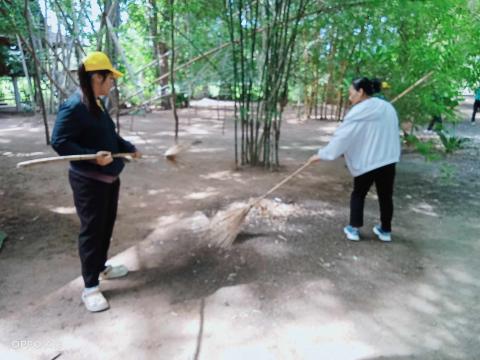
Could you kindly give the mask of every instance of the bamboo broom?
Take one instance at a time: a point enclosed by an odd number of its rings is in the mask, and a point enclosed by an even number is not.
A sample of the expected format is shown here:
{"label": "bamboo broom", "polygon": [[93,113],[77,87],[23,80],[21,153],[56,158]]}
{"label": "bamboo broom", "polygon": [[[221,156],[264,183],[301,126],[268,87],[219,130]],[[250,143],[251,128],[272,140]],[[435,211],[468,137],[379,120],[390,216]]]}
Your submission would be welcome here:
{"label": "bamboo broom", "polygon": [[[210,220],[209,227],[207,231],[208,241],[213,241],[213,245],[218,247],[227,248],[233,244],[243,225],[245,219],[251,209],[267,196],[297,175],[306,168],[314,161],[308,160],[307,162],[280,182],[277,184],[264,194],[257,198],[251,201],[245,206],[238,208],[229,209],[216,213],[214,217]],[[429,72],[393,99],[390,103],[394,103],[425,81],[433,74],[433,72]]]}
{"label": "bamboo broom", "polygon": [[311,164],[312,160],[309,160],[295,171],[286,177],[261,196],[254,199],[244,206],[239,208],[229,209],[219,212],[211,219],[207,233],[208,239],[213,241],[214,246],[226,248],[231,246],[241,229],[244,221],[251,209],[256,206],[259,202],[297,175]]}
{"label": "bamboo broom", "polygon": [[[84,155],[75,155],[59,156],[43,158],[35,159],[17,163],[16,167],[21,168],[28,167],[50,163],[70,161],[78,161],[95,160],[98,156],[95,154],[86,154]],[[191,146],[202,143],[199,139],[192,142],[185,144],[176,144],[167,149],[165,153],[165,157],[170,161],[175,163],[178,155],[188,150]],[[117,153],[112,155],[113,158],[130,158],[135,154],[131,153]]]}
{"label": "bamboo broom", "polygon": [[[95,154],[87,154],[83,155],[72,155],[51,157],[35,159],[17,163],[16,167],[19,168],[27,167],[44,164],[49,163],[61,162],[68,161],[76,161],[95,160],[98,156]],[[117,153],[112,155],[113,158],[130,158],[135,154],[131,153]]]}
{"label": "bamboo broom", "polygon": [[190,143],[176,144],[167,149],[164,155],[166,159],[174,163],[176,163],[178,155],[185,152],[191,148],[194,145],[200,144],[201,142],[200,140],[196,140]]}

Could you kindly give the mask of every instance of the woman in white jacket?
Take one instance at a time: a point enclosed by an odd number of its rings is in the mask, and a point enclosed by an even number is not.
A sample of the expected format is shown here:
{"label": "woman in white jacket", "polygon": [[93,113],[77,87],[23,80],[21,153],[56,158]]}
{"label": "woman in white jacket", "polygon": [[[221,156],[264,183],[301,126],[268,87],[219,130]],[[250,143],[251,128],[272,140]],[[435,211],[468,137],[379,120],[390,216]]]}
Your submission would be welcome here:
{"label": "woman in white jacket", "polygon": [[381,241],[391,241],[391,222],[393,215],[393,192],[395,173],[395,164],[400,160],[400,142],[398,118],[395,109],[389,102],[371,96],[380,90],[381,82],[366,78],[360,78],[352,82],[349,91],[349,97],[352,107],[341,124],[336,130],[329,144],[319,150],[317,154],[310,158],[311,163],[323,160],[334,160],[344,154],[347,167],[354,178],[354,187],[351,195],[350,208],[350,224],[343,229],[348,239],[355,241],[360,240],[359,228],[363,226],[363,215],[365,198],[372,184],[376,186],[380,210],[380,218],[381,224],[373,227],[373,231]]}

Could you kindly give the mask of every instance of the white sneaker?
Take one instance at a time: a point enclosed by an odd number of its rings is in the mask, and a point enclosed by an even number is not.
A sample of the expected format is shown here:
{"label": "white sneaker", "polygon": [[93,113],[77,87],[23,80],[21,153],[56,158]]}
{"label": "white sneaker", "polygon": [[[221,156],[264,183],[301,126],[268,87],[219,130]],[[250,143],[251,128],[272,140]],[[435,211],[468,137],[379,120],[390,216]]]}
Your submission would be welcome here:
{"label": "white sneaker", "polygon": [[380,225],[375,225],[372,230],[374,230],[373,231],[381,241],[388,242],[392,241],[391,236],[391,232],[387,232],[383,230],[382,229]]}
{"label": "white sneaker", "polygon": [[106,310],[109,308],[109,303],[100,291],[98,287],[92,291],[84,290],[82,293],[81,298],[87,310],[91,312],[98,312]]}
{"label": "white sneaker", "polygon": [[100,273],[99,278],[101,280],[109,280],[118,278],[126,276],[128,273],[128,268],[123,265],[113,266],[108,265],[104,271]]}

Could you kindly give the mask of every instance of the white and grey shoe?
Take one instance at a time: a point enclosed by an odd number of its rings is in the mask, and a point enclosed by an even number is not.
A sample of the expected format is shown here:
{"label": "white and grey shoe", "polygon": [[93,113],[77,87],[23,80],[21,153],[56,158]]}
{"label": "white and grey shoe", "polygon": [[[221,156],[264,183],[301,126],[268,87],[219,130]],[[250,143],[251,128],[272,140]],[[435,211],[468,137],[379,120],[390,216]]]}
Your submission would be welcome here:
{"label": "white and grey shoe", "polygon": [[100,291],[98,287],[91,289],[84,289],[82,293],[81,298],[87,310],[91,312],[98,312],[103,311],[109,309],[109,304],[105,297]]}
{"label": "white and grey shoe", "polygon": [[128,268],[123,265],[114,266],[108,265],[104,271],[100,273],[99,278],[101,280],[109,280],[123,277],[127,275],[128,273]]}

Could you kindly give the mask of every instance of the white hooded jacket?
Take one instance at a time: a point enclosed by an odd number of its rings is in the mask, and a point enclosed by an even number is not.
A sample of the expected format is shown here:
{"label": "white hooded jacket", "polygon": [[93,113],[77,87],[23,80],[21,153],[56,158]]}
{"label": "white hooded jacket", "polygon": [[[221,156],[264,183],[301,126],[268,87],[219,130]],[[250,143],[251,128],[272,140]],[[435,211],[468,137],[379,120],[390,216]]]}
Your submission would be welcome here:
{"label": "white hooded jacket", "polygon": [[383,166],[398,162],[400,158],[400,142],[398,117],[394,108],[390,103],[379,98],[371,97],[353,106],[345,117],[342,123],[335,131],[329,144],[319,150],[317,155],[323,160],[334,160],[343,154],[350,173],[355,177]]}

